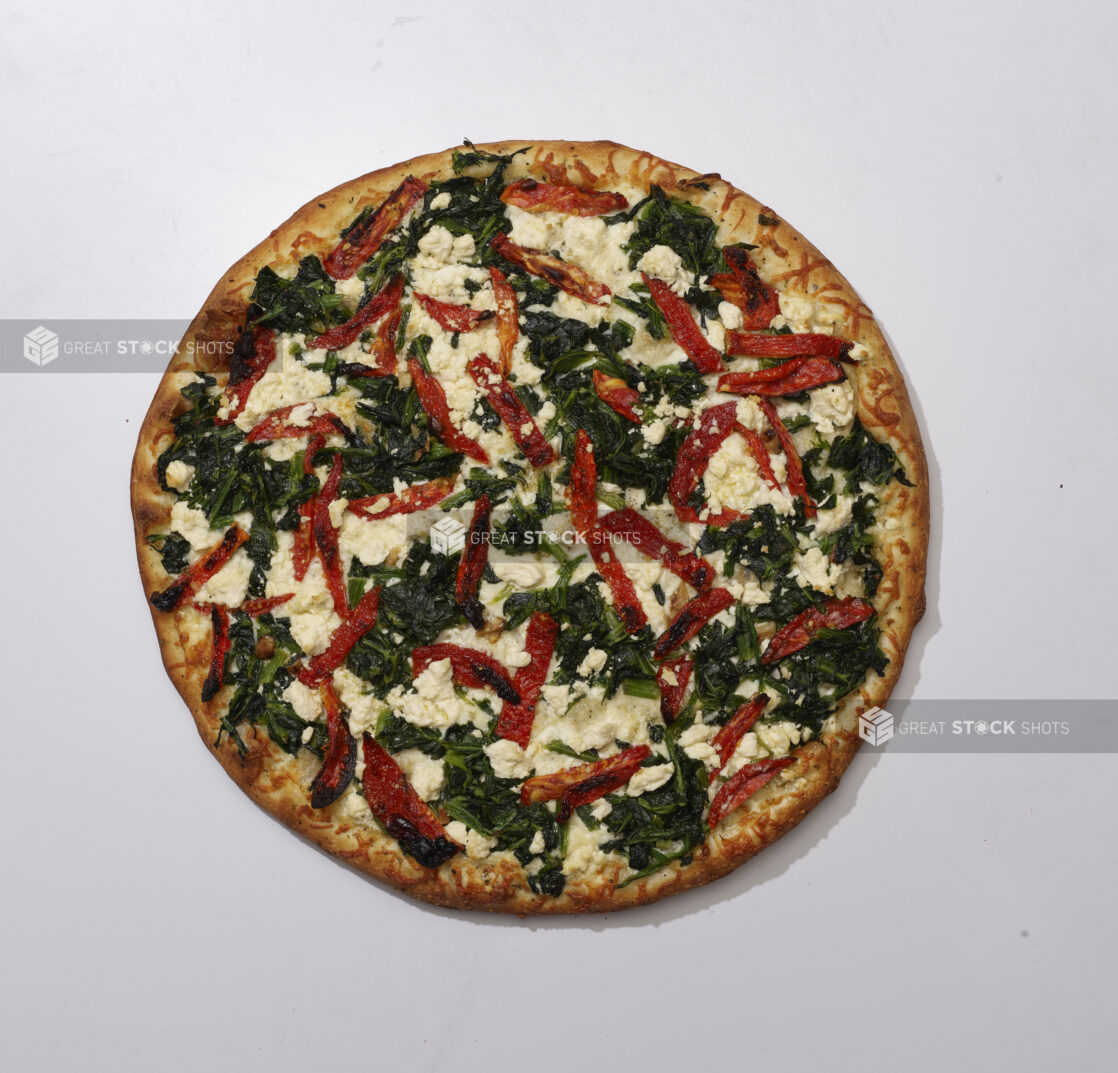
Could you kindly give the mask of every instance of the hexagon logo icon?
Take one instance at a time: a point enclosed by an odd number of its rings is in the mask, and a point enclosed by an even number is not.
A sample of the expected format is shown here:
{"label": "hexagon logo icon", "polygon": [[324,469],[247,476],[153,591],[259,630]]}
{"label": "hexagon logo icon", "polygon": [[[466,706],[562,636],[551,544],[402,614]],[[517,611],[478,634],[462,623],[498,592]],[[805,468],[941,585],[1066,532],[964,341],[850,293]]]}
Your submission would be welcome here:
{"label": "hexagon logo icon", "polygon": [[59,353],[59,338],[57,334],[49,329],[40,325],[23,336],[23,354],[26,359],[41,367],[56,359]]}
{"label": "hexagon logo icon", "polygon": [[444,517],[430,529],[430,541],[432,550],[448,556],[463,549],[465,544],[465,526],[452,517]]}
{"label": "hexagon logo icon", "polygon": [[874,706],[858,716],[858,732],[861,739],[874,746],[882,745],[889,741],[894,735],[894,716],[880,707]]}

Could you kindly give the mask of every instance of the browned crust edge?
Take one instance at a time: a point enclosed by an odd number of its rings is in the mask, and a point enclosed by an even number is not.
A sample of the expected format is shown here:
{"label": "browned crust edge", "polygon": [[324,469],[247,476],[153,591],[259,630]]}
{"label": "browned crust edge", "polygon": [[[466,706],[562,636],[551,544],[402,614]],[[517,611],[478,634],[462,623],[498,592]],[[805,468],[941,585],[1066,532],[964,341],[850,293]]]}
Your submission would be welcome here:
{"label": "browned crust edge", "polygon": [[[208,621],[189,607],[170,616],[151,609],[165,669],[192,713],[200,736],[235,782],[263,809],[325,850],[368,875],[437,905],[521,914],[615,911],[651,902],[724,876],[792,828],[835,788],[857,751],[856,713],[886,702],[900,673],[912,631],[925,610],[924,584],[930,521],[926,459],[902,375],[871,312],[840,272],[787,223],[761,224],[759,213],[776,220],[774,212],[714,174],[704,174],[615,143],[517,140],[477,146],[495,154],[532,146],[509,171],[510,176],[529,174],[601,188],[622,180],[644,187],[653,182],[702,206],[722,221],[718,240],[754,242],[762,273],[782,291],[804,294],[842,314],[835,331],[863,344],[870,355],[853,372],[863,424],[893,446],[915,488],[892,484],[884,492],[878,519],[878,552],[885,572],[875,601],[889,665],[884,676],[874,675],[842,705],[831,731],[795,751],[798,761],[716,829],[688,867],[673,863],[656,875],[615,891],[620,865],[587,877],[571,877],[560,898],[533,895],[517,862],[508,854],[477,862],[460,855],[433,873],[400,854],[395,841],[375,827],[349,821],[334,808],[311,810],[306,789],[314,773],[313,761],[274,749],[263,732],[248,735],[249,754],[243,761],[229,741],[215,748],[224,693],[205,705],[198,699],[209,661]],[[158,487],[154,461],[171,439],[170,418],[180,408],[179,387],[194,369],[220,374],[228,367],[197,348],[197,343],[233,343],[259,268],[329,249],[338,230],[366,205],[378,203],[409,173],[429,180],[449,174],[452,149],[381,169],[343,184],[309,202],[225,273],[189,327],[160,384],[141,428],[131,471],[131,495],[138,560],[145,596],[169,582],[146,536],[166,529],[173,500]]]}

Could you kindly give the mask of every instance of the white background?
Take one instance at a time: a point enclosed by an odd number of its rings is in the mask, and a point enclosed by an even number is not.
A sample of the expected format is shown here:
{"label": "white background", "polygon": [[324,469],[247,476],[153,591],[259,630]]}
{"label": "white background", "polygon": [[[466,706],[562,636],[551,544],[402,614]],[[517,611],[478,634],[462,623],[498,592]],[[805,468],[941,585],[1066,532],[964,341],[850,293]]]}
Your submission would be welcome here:
{"label": "white background", "polygon": [[[933,527],[927,610],[896,694],[903,698],[1114,698],[1114,478],[1116,85],[1112,53],[1118,22],[1110,4],[608,4],[429,5],[269,3],[3,5],[0,314],[7,317],[191,317],[223,270],[307,199],[362,172],[469,138],[610,138],[725,176],[771,205],[836,262],[880,317],[915,395],[932,471]],[[216,1070],[607,1068],[1098,1069],[1115,1050],[1115,756],[860,756],[837,793],[783,841],[725,881],[647,909],[590,920],[525,921],[430,910],[364,880],[297,840],[246,800],[207,754],[162,670],[132,554],[126,478],[136,430],[155,385],[155,375],[49,375],[3,375],[3,708],[0,1061],[7,1069]]]}

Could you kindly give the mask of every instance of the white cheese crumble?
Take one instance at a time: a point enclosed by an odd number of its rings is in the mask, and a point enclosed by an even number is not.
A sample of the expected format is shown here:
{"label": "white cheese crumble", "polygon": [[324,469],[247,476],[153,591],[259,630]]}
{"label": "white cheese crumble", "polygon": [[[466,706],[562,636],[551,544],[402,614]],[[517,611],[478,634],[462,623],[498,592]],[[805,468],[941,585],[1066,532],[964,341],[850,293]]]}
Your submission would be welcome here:
{"label": "white cheese crumble", "polygon": [[392,756],[417,794],[423,801],[430,801],[437,797],[441,791],[445,780],[444,765],[442,761],[431,758],[418,749],[404,749]]}
{"label": "white cheese crumble", "polygon": [[682,258],[671,248],[665,245],[657,245],[650,248],[638,262],[637,267],[640,271],[665,281],[677,295],[683,296],[693,283],[692,274],[684,270]]}
{"label": "white cheese crumble", "polygon": [[674,764],[669,763],[648,767],[641,767],[628,782],[626,792],[628,796],[635,797],[659,788],[669,781],[674,772]]}
{"label": "white cheese crumble", "polygon": [[177,459],[170,462],[166,467],[165,474],[166,484],[180,492],[188,490],[195,473],[195,467]]}
{"label": "white cheese crumble", "polygon": [[810,392],[810,416],[813,423],[825,435],[848,433],[852,427],[856,410],[853,387],[849,381],[845,380],[837,383],[826,384]]}
{"label": "white cheese crumble", "polygon": [[532,774],[532,765],[525,752],[517,743],[506,739],[498,739],[484,749],[497,777],[504,779],[524,779]]}

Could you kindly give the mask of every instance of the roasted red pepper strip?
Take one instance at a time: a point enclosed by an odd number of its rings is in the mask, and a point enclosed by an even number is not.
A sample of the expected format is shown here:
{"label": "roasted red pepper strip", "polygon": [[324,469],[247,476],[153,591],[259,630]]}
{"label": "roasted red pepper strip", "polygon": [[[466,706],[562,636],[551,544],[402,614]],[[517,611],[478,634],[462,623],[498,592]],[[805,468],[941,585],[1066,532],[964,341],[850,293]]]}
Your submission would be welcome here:
{"label": "roasted red pepper strip", "polygon": [[833,598],[825,603],[822,609],[810,608],[798,614],[774,635],[761,659],[762,664],[771,664],[805,647],[821,629],[843,630],[851,627],[871,617],[874,613],[873,606],[858,597]]}
{"label": "roasted red pepper strip", "polygon": [[334,434],[345,434],[347,430],[343,422],[335,414],[320,414],[310,417],[305,425],[291,424],[288,419],[293,411],[303,404],[296,404],[272,411],[256,424],[246,436],[247,442],[266,442],[281,439],[300,438],[304,436],[323,437]]}
{"label": "roasted red pepper strip", "polygon": [[624,785],[638,770],[643,760],[652,753],[648,746],[642,745],[628,748],[611,758],[581,765],[550,774],[531,777],[523,783],[520,802],[524,805],[551,800],[560,800],[560,806],[557,816],[558,822],[566,822],[574,809],[598,799]]}
{"label": "roasted red pepper strip", "polygon": [[769,376],[775,370],[769,369],[753,372],[732,372],[724,374],[718,379],[717,390],[726,393],[750,394],[773,397],[792,395],[841,379],[843,372],[839,365],[827,359],[793,359],[780,377]]}
{"label": "roasted red pepper strip", "polygon": [[632,508],[624,508],[610,512],[598,520],[598,524],[609,532],[626,540],[643,554],[662,563],[666,568],[696,589],[701,590],[708,588],[712,582],[715,572],[712,566],[699,555],[685,552],[684,546],[668,538],[649,520]]}
{"label": "roasted red pepper strip", "polygon": [[217,423],[227,424],[243,411],[253,387],[261,379],[276,356],[275,342],[276,334],[274,330],[263,328],[254,328],[243,332],[231,355],[229,378],[224,392],[228,403],[228,417]]}
{"label": "roasted red pepper strip", "polygon": [[643,422],[633,407],[640,399],[640,393],[629,386],[623,379],[609,376],[599,370],[594,370],[592,374],[594,389],[599,398],[622,417],[639,425]]}
{"label": "roasted red pepper strip", "polygon": [[660,712],[664,722],[669,725],[675,720],[683,706],[683,699],[693,672],[693,661],[688,657],[684,656],[676,659],[666,661],[657,669],[656,680],[661,692]]}
{"label": "roasted red pepper strip", "polygon": [[505,703],[502,708],[496,730],[497,736],[511,740],[525,749],[529,744],[536,706],[543,684],[546,680],[560,627],[548,613],[539,611],[532,614],[526,633],[526,650],[532,659],[528,665],[516,669],[513,678],[514,688],[521,694],[520,704]]}
{"label": "roasted red pepper strip", "polygon": [[682,608],[658,640],[653,652],[654,659],[662,660],[697,634],[712,618],[732,605],[735,599],[727,588],[713,588],[696,596]]}
{"label": "roasted red pepper strip", "polygon": [[759,398],[758,403],[779,439],[786,458],[788,491],[795,497],[803,497],[805,517],[812,518],[817,513],[815,504],[808,494],[801,461],[793,439],[781,421],[773,405],[767,399]]}
{"label": "roasted red pepper strip", "polygon": [[778,358],[817,357],[848,361],[853,344],[837,337],[814,333],[765,335],[747,332],[727,331],[727,354],[735,356],[772,357]]}
{"label": "roasted red pepper strip", "polygon": [[652,297],[668,324],[674,340],[685,352],[701,374],[721,372],[724,366],[720,353],[708,342],[692,315],[690,306],[663,281],[642,273],[642,278],[649,289]]}
{"label": "roasted red pepper strip", "polygon": [[411,513],[427,509],[437,504],[449,495],[454,486],[454,478],[440,478],[429,482],[417,483],[398,493],[386,493],[382,495],[366,497],[350,500],[347,509],[363,518],[375,520],[395,515]]}
{"label": "roasted red pepper strip", "polygon": [[581,428],[576,431],[573,462],[570,473],[569,500],[569,511],[573,525],[577,533],[585,538],[597,525],[596,472],[596,464],[593,453],[593,444],[588,434]]}
{"label": "roasted red pepper strip", "polygon": [[569,184],[542,183],[530,178],[523,178],[508,184],[499,197],[505,203],[528,212],[554,211],[582,217],[593,217],[620,210],[628,207],[628,200],[618,192],[592,190]]}
{"label": "roasted red pepper strip", "polygon": [[555,451],[544,437],[527,409],[509,382],[504,378],[499,367],[486,354],[480,353],[468,362],[468,371],[508,429],[517,444],[533,467],[547,466],[557,458]]}
{"label": "roasted red pepper strip", "polygon": [[500,349],[500,360],[502,371],[506,376],[511,369],[514,350],[519,337],[519,311],[516,293],[501,270],[492,265],[489,270],[496,304],[497,332]]}
{"label": "roasted red pepper strip", "polygon": [[726,526],[741,516],[738,511],[726,510],[702,519],[688,501],[702,479],[710,459],[734,429],[737,422],[737,403],[731,401],[705,410],[700,417],[699,428],[691,430],[681,446],[668,488],[669,499],[682,522],[704,522],[709,525]]}
{"label": "roasted red pepper strip", "polygon": [[363,793],[373,814],[410,855],[422,866],[433,869],[438,868],[464,848],[449,837],[430,807],[421,800],[392,756],[370,734],[365,733],[363,739],[364,771],[362,777]]}
{"label": "roasted red pepper strip", "polygon": [[488,561],[491,505],[489,495],[482,493],[475,502],[471,523],[466,535],[466,540],[457,569],[455,594],[457,603],[469,623],[478,631],[484,627],[484,612],[478,596],[478,588]]}
{"label": "roasted red pepper strip", "polygon": [[731,270],[731,274],[721,274],[710,277],[710,283],[719,290],[724,299],[737,306],[743,312],[743,326],[747,329],[760,330],[768,328],[773,318],[780,314],[779,299],[777,293],[760,279],[758,272],[747,251],[738,247],[724,247],[723,256]]}
{"label": "roasted red pepper strip", "polygon": [[294,598],[294,592],[270,597],[262,597],[245,601],[239,609],[251,617],[255,617],[270,612]]}
{"label": "roasted red pepper strip", "polygon": [[402,319],[402,312],[398,303],[395,308],[383,318],[377,328],[377,333],[367,353],[374,363],[350,362],[339,364],[337,372],[352,378],[382,378],[395,375],[397,363],[395,344],[397,332]]}
{"label": "roasted red pepper strip", "polygon": [[745,734],[749,732],[760,717],[769,701],[768,695],[759,692],[748,702],[740,706],[733,716],[718,730],[711,743],[719,755],[719,761],[715,769],[710,772],[709,781],[713,782],[728,762]]}
{"label": "roasted red pepper strip", "polygon": [[629,633],[635,633],[647,623],[647,617],[642,607],[634,585],[616,555],[608,532],[599,526],[597,516],[596,485],[596,468],[592,442],[584,429],[578,429],[576,433],[574,455],[570,476],[569,511],[575,530],[586,542],[595,566],[610,588],[615,608]]}
{"label": "roasted red pepper strip", "polygon": [[294,535],[293,550],[293,573],[296,581],[302,581],[305,577],[314,553],[315,546],[314,525],[316,498],[313,497],[299,506],[300,524]]}
{"label": "roasted red pepper strip", "polygon": [[341,349],[353,343],[370,324],[386,314],[393,313],[399,306],[403,292],[404,280],[402,275],[395,275],[377,294],[373,296],[346,322],[308,341],[308,346],[313,349]]}
{"label": "roasted red pepper strip", "polygon": [[350,784],[354,776],[357,754],[357,744],[350,731],[340,702],[331,683],[327,681],[318,686],[327,716],[328,743],[322,766],[310,787],[310,803],[312,808],[319,809],[324,808],[336,801]]}
{"label": "roasted red pepper strip", "polygon": [[736,430],[745,440],[748,448],[766,482],[774,489],[779,489],[779,483],[772,468],[771,459],[767,447],[759,434],[740,424],[736,424]]}
{"label": "roasted red pepper strip", "polygon": [[743,767],[720,787],[711,805],[708,815],[708,824],[711,829],[715,828],[722,819],[734,811],[783,769],[794,762],[794,756],[777,759],[767,759]]}
{"label": "roasted red pepper strip", "polygon": [[426,192],[427,184],[409,175],[386,199],[372,215],[354,225],[325,259],[323,265],[327,273],[334,279],[347,279],[376,252],[386,235],[398,226],[413,206]]}
{"label": "roasted red pepper strip", "polygon": [[488,453],[474,440],[457,429],[451,421],[449,406],[444,389],[440,381],[424,369],[417,359],[408,359],[407,364],[421,404],[428,417],[432,433],[448,447],[481,463],[489,464]]}
{"label": "roasted red pepper strip", "polygon": [[237,525],[233,525],[225,533],[220,541],[190,566],[167,588],[152,594],[150,601],[157,610],[168,612],[176,609],[221,569],[243,543],[248,540],[248,534]]}
{"label": "roasted red pepper strip", "polygon": [[335,632],[326,650],[310,660],[308,664],[297,672],[298,680],[308,687],[316,687],[331,676],[334,670],[340,667],[357,641],[375,624],[381,588],[376,587],[365,594]]}
{"label": "roasted red pepper strip", "polygon": [[602,299],[609,298],[612,293],[607,285],[593,279],[582,269],[540,251],[520,247],[510,241],[502,232],[497,232],[492,241],[492,247],[501,257],[531,274],[539,276],[573,296],[593,304],[602,304]]}
{"label": "roasted red pepper strip", "polygon": [[197,605],[199,610],[208,610],[211,616],[212,632],[212,647],[209,671],[201,689],[201,700],[208,703],[222,687],[224,680],[224,663],[231,646],[231,640],[229,634],[230,620],[227,608],[214,604],[209,605]]}
{"label": "roasted red pepper strip", "polygon": [[437,324],[446,331],[456,333],[473,331],[480,323],[493,319],[496,315],[493,310],[477,310],[467,306],[443,302],[420,292],[414,292],[414,297]]}
{"label": "roasted red pepper strip", "polygon": [[349,612],[342,560],[338,544],[338,531],[331,522],[329,508],[336,498],[343,471],[343,460],[341,454],[335,454],[329,474],[321,490],[315,498],[314,519],[314,535],[319,557],[322,564],[327,586],[333,600],[336,612],[344,619]]}
{"label": "roasted red pepper strip", "polygon": [[453,679],[464,687],[492,689],[502,700],[518,705],[522,699],[504,667],[492,657],[479,651],[450,643],[416,647],[412,652],[413,678],[417,677],[433,663],[445,659],[451,660]]}

